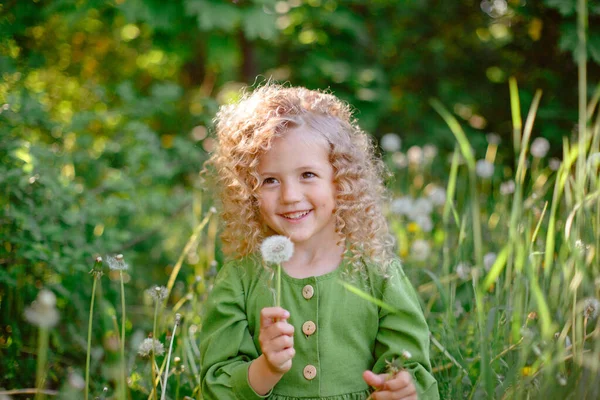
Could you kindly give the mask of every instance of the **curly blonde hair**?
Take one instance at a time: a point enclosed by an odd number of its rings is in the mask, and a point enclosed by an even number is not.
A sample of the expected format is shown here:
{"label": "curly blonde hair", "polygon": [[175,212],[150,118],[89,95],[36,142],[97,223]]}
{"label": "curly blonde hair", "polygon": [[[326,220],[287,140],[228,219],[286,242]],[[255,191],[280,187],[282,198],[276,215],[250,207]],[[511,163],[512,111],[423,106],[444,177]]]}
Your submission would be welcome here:
{"label": "curly blonde hair", "polygon": [[305,125],[323,137],[329,145],[329,158],[334,170],[333,183],[337,190],[335,212],[336,230],[350,252],[353,262],[363,258],[386,266],[393,254],[393,240],[382,212],[382,207],[385,191],[383,180],[383,163],[375,154],[374,147],[368,135],[357,126],[350,107],[333,95],[300,87],[286,87],[269,83],[250,93],[244,92],[238,102],[220,107],[215,119],[218,144],[209,161],[215,168],[224,225],[222,234],[223,250],[225,254],[234,258],[240,258],[257,251],[262,240],[273,233],[262,221],[258,206],[258,193],[260,181],[257,169],[261,155],[270,149],[273,138],[283,135],[287,129]]}

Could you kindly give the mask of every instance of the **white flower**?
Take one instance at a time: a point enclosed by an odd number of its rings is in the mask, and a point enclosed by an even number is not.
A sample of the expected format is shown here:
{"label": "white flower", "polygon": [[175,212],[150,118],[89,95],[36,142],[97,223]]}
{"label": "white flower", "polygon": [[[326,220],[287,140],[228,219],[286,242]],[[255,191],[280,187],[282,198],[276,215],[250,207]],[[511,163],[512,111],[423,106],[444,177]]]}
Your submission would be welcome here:
{"label": "white flower", "polygon": [[405,358],[403,359],[408,360],[412,358],[412,354],[407,350],[403,350],[401,354],[402,358]]}
{"label": "white flower", "polygon": [[56,304],[56,297],[54,293],[43,288],[38,294],[37,298],[30,306],[25,309],[24,314],[25,319],[32,324],[42,328],[50,328],[56,325],[59,319],[59,314],[57,309],[55,308]]}
{"label": "white flower", "polygon": [[497,257],[497,255],[495,253],[491,252],[485,254],[483,259],[484,267],[486,271],[490,271],[490,270],[494,263]]}
{"label": "white flower", "polygon": [[486,179],[492,177],[492,176],[494,172],[494,165],[490,162],[484,159],[480,160],[478,160],[476,164],[476,174],[480,177]]}
{"label": "white flower", "polygon": [[600,311],[600,301],[595,298],[591,297],[589,298],[588,298],[583,301],[584,309],[584,316],[590,319],[595,319],[598,315]]}
{"label": "white flower", "polygon": [[162,286],[155,286],[147,290],[147,292],[155,301],[160,301],[164,299],[168,296],[168,291],[166,287]]}
{"label": "white flower", "polygon": [[433,228],[433,222],[429,215],[423,214],[416,214],[412,220],[416,223],[417,223],[424,232],[431,232]]}
{"label": "white flower", "polygon": [[411,248],[411,255],[415,260],[420,261],[424,261],[430,256],[431,250],[429,243],[426,241],[421,239],[417,239],[412,243]]}
{"label": "white flower", "polygon": [[393,152],[398,151],[401,147],[401,140],[400,138],[397,134],[393,133],[387,133],[382,136],[380,143],[382,149],[388,152]]}
{"label": "white flower", "polygon": [[428,196],[434,206],[441,206],[445,204],[446,200],[446,191],[443,187],[435,186],[429,191]]}
{"label": "white flower", "polygon": [[409,164],[420,165],[423,163],[423,153],[422,149],[418,146],[413,146],[408,149],[407,154]]}
{"label": "white flower", "polygon": [[107,262],[111,270],[122,271],[126,270],[128,269],[128,265],[129,264],[125,263],[124,258],[122,254],[117,254],[117,255],[113,257],[111,256],[107,256]]}
{"label": "white flower", "polygon": [[500,188],[500,192],[502,195],[506,195],[514,193],[515,189],[515,185],[514,181],[510,180],[511,181],[508,181],[501,183]]}
{"label": "white flower", "polygon": [[263,259],[267,262],[275,263],[279,263],[287,261],[293,256],[294,246],[290,239],[284,236],[278,235],[274,235],[265,239],[261,245],[261,251]]}
{"label": "white flower", "polygon": [[432,202],[429,198],[423,197],[415,200],[413,204],[413,208],[412,212],[415,214],[420,215],[429,215],[433,210],[433,206]]}
{"label": "white flower", "polygon": [[414,199],[413,201],[412,197],[407,196],[405,197],[401,197],[393,200],[391,204],[391,212],[395,214],[404,215],[410,215],[412,212]]}
{"label": "white flower", "polygon": [[548,140],[542,137],[537,137],[539,138],[534,139],[532,143],[531,142],[530,152],[533,156],[537,158],[541,158],[545,157],[548,152],[550,148],[550,144],[549,144]]}
{"label": "white flower", "polygon": [[138,354],[143,357],[148,357],[153,351],[155,356],[159,356],[165,353],[164,345],[158,340],[153,338],[146,338],[140,345],[138,349]]}
{"label": "white flower", "polygon": [[456,267],[456,273],[460,279],[466,280],[470,278],[471,270],[471,268],[469,264],[461,262]]}

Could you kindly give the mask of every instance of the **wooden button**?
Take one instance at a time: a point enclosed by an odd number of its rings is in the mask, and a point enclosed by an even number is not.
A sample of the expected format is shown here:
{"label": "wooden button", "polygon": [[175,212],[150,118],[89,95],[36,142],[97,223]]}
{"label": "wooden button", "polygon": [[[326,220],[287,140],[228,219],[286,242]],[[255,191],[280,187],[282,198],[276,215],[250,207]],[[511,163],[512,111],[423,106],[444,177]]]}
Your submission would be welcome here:
{"label": "wooden button", "polygon": [[311,380],[315,378],[317,373],[317,370],[315,366],[309,364],[304,367],[303,373],[304,377],[308,380]]}
{"label": "wooden button", "polygon": [[313,286],[309,285],[306,285],[302,290],[303,297],[308,300],[312,298],[314,294],[314,290]]}
{"label": "wooden button", "polygon": [[316,324],[312,321],[306,321],[302,326],[302,330],[305,335],[309,336],[313,334],[316,330]]}

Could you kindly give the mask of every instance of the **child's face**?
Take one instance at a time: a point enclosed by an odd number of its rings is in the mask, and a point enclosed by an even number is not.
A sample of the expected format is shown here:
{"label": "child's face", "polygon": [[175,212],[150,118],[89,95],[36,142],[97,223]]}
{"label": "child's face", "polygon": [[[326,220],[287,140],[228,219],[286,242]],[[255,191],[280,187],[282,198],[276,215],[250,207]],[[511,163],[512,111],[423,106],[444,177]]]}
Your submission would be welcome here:
{"label": "child's face", "polygon": [[259,209],[264,222],[276,233],[287,236],[296,244],[305,244],[309,246],[335,246],[339,239],[335,231],[335,220],[334,215],[336,190],[332,180],[334,171],[329,159],[328,148],[325,140],[308,128],[300,126],[289,130],[283,136],[274,139],[270,150],[260,158],[258,169],[261,181],[259,192]]}

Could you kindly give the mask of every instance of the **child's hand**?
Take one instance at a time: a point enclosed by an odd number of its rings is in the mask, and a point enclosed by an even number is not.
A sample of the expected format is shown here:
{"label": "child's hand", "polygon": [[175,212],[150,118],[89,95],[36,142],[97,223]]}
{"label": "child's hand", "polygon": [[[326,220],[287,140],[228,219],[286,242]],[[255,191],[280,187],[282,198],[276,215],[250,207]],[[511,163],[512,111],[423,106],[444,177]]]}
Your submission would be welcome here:
{"label": "child's hand", "polygon": [[270,369],[276,373],[284,373],[290,370],[292,365],[292,359],[295,354],[295,350],[293,346],[293,341],[294,327],[286,321],[290,316],[289,312],[280,307],[269,307],[261,309],[261,316],[259,340],[262,352],[265,357]]}
{"label": "child's hand", "polygon": [[417,400],[417,396],[416,389],[412,380],[410,373],[404,370],[399,372],[391,380],[389,374],[381,374],[377,375],[370,371],[365,371],[363,374],[363,378],[367,384],[376,388],[377,391],[371,394],[370,399],[377,400],[399,399],[408,400]]}

